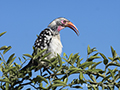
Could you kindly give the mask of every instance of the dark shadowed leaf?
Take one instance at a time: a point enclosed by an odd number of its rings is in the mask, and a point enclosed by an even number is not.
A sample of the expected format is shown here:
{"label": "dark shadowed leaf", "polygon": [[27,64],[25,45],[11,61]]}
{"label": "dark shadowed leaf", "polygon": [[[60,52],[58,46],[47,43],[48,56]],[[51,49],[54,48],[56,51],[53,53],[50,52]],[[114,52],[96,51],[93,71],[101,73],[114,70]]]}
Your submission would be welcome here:
{"label": "dark shadowed leaf", "polygon": [[79,89],[77,88],[83,89],[81,86],[73,86],[70,88],[76,88]]}
{"label": "dark shadowed leaf", "polygon": [[31,90],[31,88],[27,88],[29,89],[25,89],[27,90]]}

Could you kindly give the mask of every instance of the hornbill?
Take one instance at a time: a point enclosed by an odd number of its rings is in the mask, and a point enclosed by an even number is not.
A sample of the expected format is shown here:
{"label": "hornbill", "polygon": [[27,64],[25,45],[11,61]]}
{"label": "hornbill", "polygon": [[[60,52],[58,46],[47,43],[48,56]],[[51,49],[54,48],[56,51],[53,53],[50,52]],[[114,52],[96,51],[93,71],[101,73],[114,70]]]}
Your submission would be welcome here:
{"label": "hornbill", "polygon": [[[57,56],[58,53],[60,55],[62,52],[62,46],[63,48],[60,38],[60,30],[65,29],[63,28],[68,27],[75,31],[76,34],[79,35],[79,32],[75,25],[71,22],[65,18],[61,17],[54,19],[48,26],[48,27],[41,32],[37,38],[34,45],[35,49],[33,52],[33,53],[37,54],[37,52],[36,52],[38,49],[43,50],[43,49],[47,49],[43,54],[43,55],[48,53],[52,53],[45,58],[48,59],[48,60],[52,58]],[[41,66],[43,65],[47,67],[47,64],[43,61],[39,61],[41,60],[40,57],[36,60],[39,60],[36,62],[35,60],[31,59],[29,63],[25,67],[20,70],[20,71],[25,70],[30,67],[33,66]],[[41,68],[36,68],[35,71],[39,70]]]}

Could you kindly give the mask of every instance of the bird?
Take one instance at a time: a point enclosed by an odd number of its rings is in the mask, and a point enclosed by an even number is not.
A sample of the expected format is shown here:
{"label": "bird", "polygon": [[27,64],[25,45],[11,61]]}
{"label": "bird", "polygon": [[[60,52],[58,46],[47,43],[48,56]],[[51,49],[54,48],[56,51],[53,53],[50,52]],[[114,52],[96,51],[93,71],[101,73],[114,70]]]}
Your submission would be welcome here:
{"label": "bird", "polygon": [[[56,54],[61,55],[63,46],[60,39],[60,31],[65,28],[68,27],[74,31],[78,36],[79,34],[79,32],[77,28],[72,22],[67,19],[63,17],[60,17],[55,19],[51,22],[50,23],[47,28],[46,28],[42,31],[41,32],[38,36],[34,44],[34,48],[35,48],[33,52],[36,56],[37,52],[37,50],[42,50],[46,49],[46,51],[42,54],[44,55],[48,53],[49,53],[51,54],[47,56],[46,59],[48,60],[57,56],[58,55]],[[35,60],[31,59],[29,63],[24,67],[21,70],[21,71],[25,70],[30,67],[33,66],[41,66],[42,68],[42,65],[47,66],[47,65],[43,60],[42,62],[39,56],[37,62]],[[39,70],[41,68],[36,68],[35,71]]]}

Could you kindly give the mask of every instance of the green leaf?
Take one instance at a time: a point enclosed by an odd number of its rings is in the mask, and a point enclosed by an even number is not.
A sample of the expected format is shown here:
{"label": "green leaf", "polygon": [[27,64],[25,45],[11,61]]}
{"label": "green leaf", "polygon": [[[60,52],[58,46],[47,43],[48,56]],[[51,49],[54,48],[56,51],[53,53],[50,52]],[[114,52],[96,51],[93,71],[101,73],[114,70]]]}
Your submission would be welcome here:
{"label": "green leaf", "polygon": [[120,64],[110,63],[108,64],[107,64],[105,68],[107,68],[109,66],[119,66],[120,68]]}
{"label": "green leaf", "polygon": [[62,67],[62,62],[61,58],[59,54],[57,54],[60,67]]}
{"label": "green leaf", "polygon": [[33,58],[33,60],[37,58],[43,54],[41,53],[43,53],[48,49],[43,49],[45,50],[40,50],[40,51],[39,53],[39,49],[37,55],[36,54]]}
{"label": "green leaf", "polygon": [[83,69],[92,65],[96,63],[94,62],[84,62],[86,63],[81,63],[83,64],[79,65],[79,67],[83,68]]}
{"label": "green leaf", "polygon": [[100,53],[100,54],[104,60],[103,61],[104,64],[106,65],[108,62],[108,60],[104,54]]}
{"label": "green leaf", "polygon": [[19,56],[18,58],[19,60],[22,65],[22,63],[21,58]]}
{"label": "green leaf", "polygon": [[89,55],[91,51],[90,46],[88,44],[87,51],[88,56]]}
{"label": "green leaf", "polygon": [[67,56],[66,53],[63,53],[63,57]]}
{"label": "green leaf", "polygon": [[53,84],[52,87],[54,87],[65,86],[64,84]]}
{"label": "green leaf", "polygon": [[70,68],[72,69],[67,69],[71,72],[69,73],[70,75],[76,73],[84,71],[83,70],[79,68]]}
{"label": "green leaf", "polygon": [[0,79],[1,82],[12,83],[8,80],[10,79],[5,78],[7,79]]}
{"label": "green leaf", "polygon": [[9,90],[9,83],[6,83],[6,89],[4,90]]}
{"label": "green leaf", "polygon": [[67,83],[68,82],[68,78],[67,77],[64,79],[64,83]]}
{"label": "green leaf", "polygon": [[40,61],[44,61],[48,63],[52,63],[49,61],[51,60],[43,59]]}
{"label": "green leaf", "polygon": [[113,61],[120,60],[120,57],[115,57]]}
{"label": "green leaf", "polygon": [[31,58],[32,58],[34,57],[29,54],[22,54],[25,56]]}
{"label": "green leaf", "polygon": [[71,59],[73,55],[73,54],[74,53],[70,54],[68,61],[71,61]]}
{"label": "green leaf", "polygon": [[109,59],[113,61],[114,59],[112,57],[108,57]]}
{"label": "green leaf", "polygon": [[37,77],[32,79],[36,82],[40,82],[39,83],[43,81],[47,83],[48,85],[48,82],[44,77],[37,75]]}
{"label": "green leaf", "polygon": [[87,61],[91,61],[98,58],[102,58],[99,56],[90,56],[87,60]]}
{"label": "green leaf", "polygon": [[1,48],[0,46],[0,50],[4,50],[8,48],[7,46],[2,46]]}
{"label": "green leaf", "polygon": [[63,59],[67,62],[69,61],[65,58],[61,58]]}
{"label": "green leaf", "polygon": [[108,64],[108,59],[104,59],[103,62],[105,65]]}
{"label": "green leaf", "polygon": [[84,59],[82,58],[80,59],[78,59],[77,62],[77,67],[81,66],[80,65],[80,62]]}
{"label": "green leaf", "polygon": [[100,53],[96,53],[92,56],[96,56]]}
{"label": "green leaf", "polygon": [[84,71],[82,69],[78,68],[71,68],[67,70],[72,71],[76,71],[74,70],[80,71]]}
{"label": "green leaf", "polygon": [[12,48],[11,46],[8,46],[7,49],[4,50],[3,53],[4,54]]}
{"label": "green leaf", "polygon": [[112,70],[108,68],[109,72],[110,72],[113,79],[114,79],[114,74]]}
{"label": "green leaf", "polygon": [[79,56],[77,52],[76,54],[72,56],[72,66],[74,64],[76,60],[78,60],[80,56]]}
{"label": "green leaf", "polygon": [[116,51],[114,50],[112,46],[111,45],[111,50],[113,58],[115,58],[117,55]]}
{"label": "green leaf", "polygon": [[[69,74],[71,75],[71,74],[79,73],[80,72],[80,70],[77,69],[77,70],[72,71]],[[81,71],[82,71],[82,70]]]}
{"label": "green leaf", "polygon": [[20,68],[20,64],[19,66],[18,64],[14,62],[14,65],[18,68]]}
{"label": "green leaf", "polygon": [[85,71],[89,72],[101,72],[103,70],[101,69],[90,69]]}
{"label": "green leaf", "polygon": [[92,82],[96,82],[96,81],[95,77],[91,74],[88,76],[94,81]]}
{"label": "green leaf", "polygon": [[0,38],[4,33],[5,35],[6,31],[1,33],[0,34]]}
{"label": "green leaf", "polygon": [[91,53],[95,51],[97,51],[96,48],[97,47],[95,47],[91,49]]}
{"label": "green leaf", "polygon": [[66,85],[66,83],[59,80],[55,80],[54,83],[56,84],[60,84],[63,85],[61,84]]}
{"label": "green leaf", "polygon": [[94,64],[91,68],[91,69],[95,68],[98,64],[102,63],[102,61],[99,62]]}
{"label": "green leaf", "polygon": [[105,78],[103,78],[102,82],[103,82],[111,77],[111,75],[106,76]]}
{"label": "green leaf", "polygon": [[43,55],[41,59],[46,59],[44,58],[48,56],[52,53],[50,51],[48,54],[47,52],[44,56]]}
{"label": "green leaf", "polygon": [[[15,55],[15,53],[10,56],[9,59],[7,60],[7,63],[8,65],[11,65],[11,63],[13,62],[16,57],[13,56]],[[14,58],[13,58],[14,57]]]}
{"label": "green leaf", "polygon": [[79,79],[82,80],[83,78],[84,77],[82,72],[80,72]]}

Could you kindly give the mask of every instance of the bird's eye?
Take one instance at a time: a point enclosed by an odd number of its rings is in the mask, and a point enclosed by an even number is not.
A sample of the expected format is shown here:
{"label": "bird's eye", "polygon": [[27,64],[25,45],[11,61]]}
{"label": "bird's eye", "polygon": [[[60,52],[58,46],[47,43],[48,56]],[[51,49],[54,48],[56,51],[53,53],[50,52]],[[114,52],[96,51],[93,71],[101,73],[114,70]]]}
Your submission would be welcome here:
{"label": "bird's eye", "polygon": [[66,20],[63,20],[62,23],[65,24],[66,22]]}
{"label": "bird's eye", "polygon": [[65,24],[66,22],[64,19],[63,23]]}

